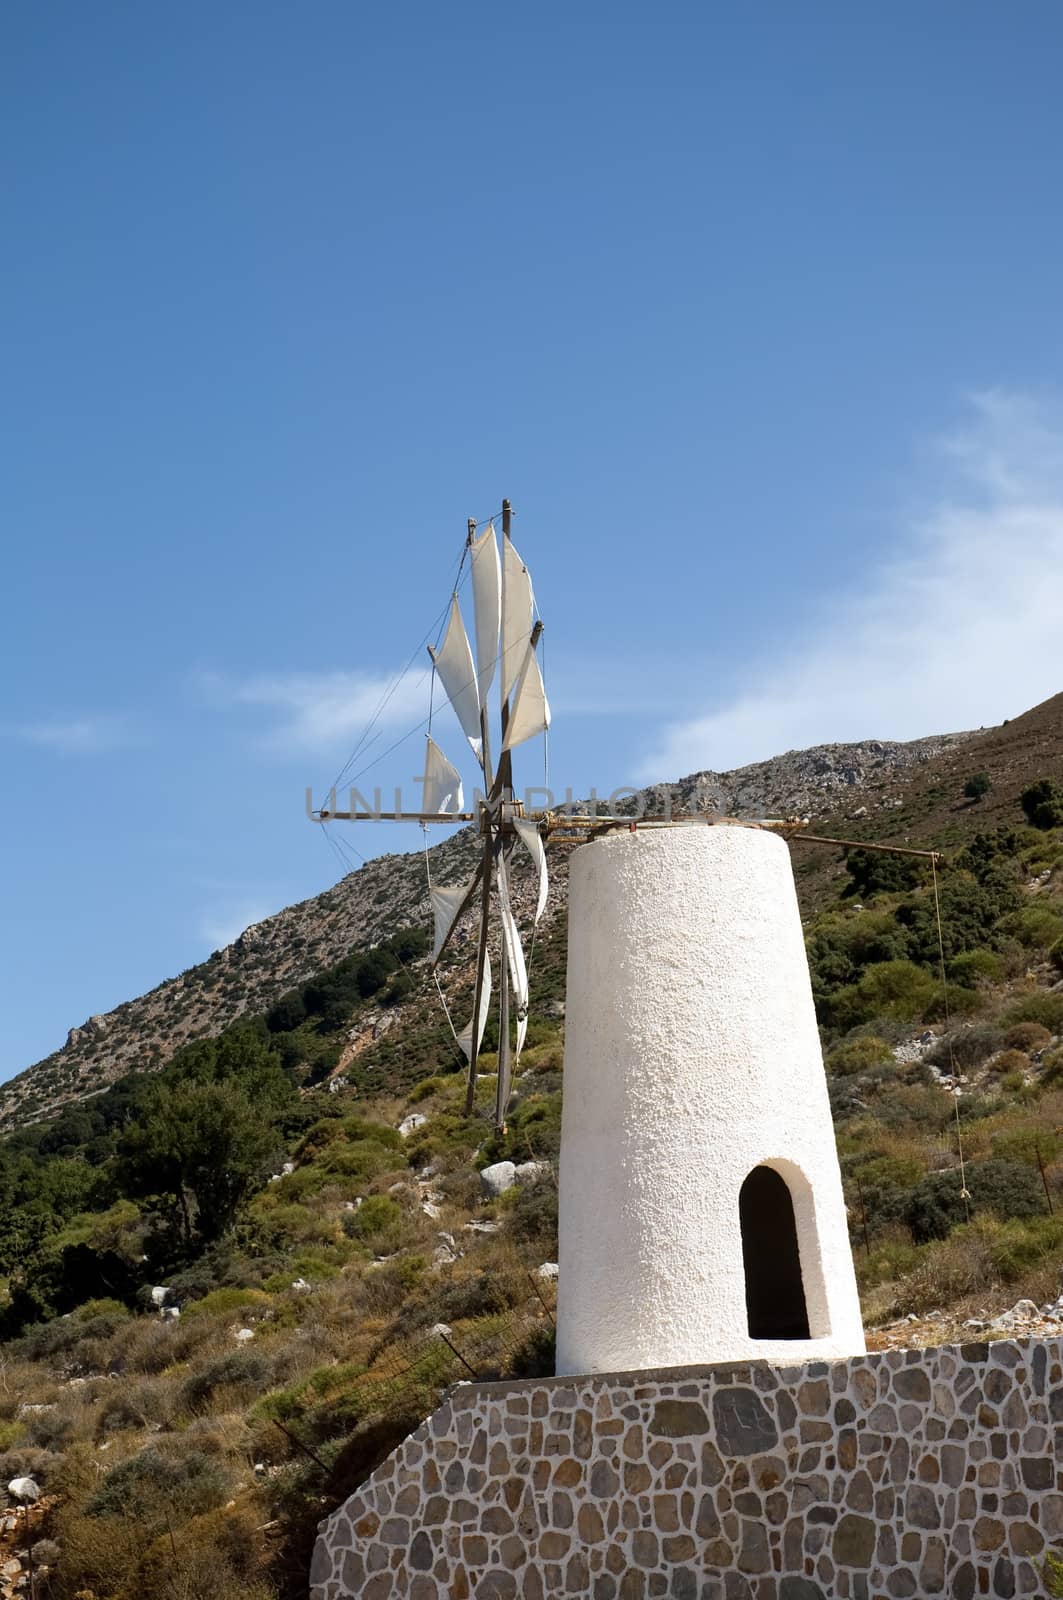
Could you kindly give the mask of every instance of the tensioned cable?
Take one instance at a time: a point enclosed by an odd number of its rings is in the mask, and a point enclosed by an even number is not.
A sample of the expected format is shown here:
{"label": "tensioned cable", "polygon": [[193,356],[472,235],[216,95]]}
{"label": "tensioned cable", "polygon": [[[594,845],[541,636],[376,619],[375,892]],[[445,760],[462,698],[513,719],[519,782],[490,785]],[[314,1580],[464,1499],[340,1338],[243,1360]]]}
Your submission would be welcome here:
{"label": "tensioned cable", "polygon": [[[437,969],[433,963],[432,975],[440,1002],[460,1061],[465,1065],[465,1059],[440,980]],[[422,821],[421,826],[423,838],[426,879],[430,902],[433,887],[429,851],[428,823]],[[434,690],[436,675],[436,668],[433,660],[429,697],[429,711],[427,721],[428,737],[431,737],[432,724],[434,709]],[[437,647],[442,632],[442,628],[437,636]]]}
{"label": "tensioned cable", "polygon": [[[356,772],[349,776],[349,782],[352,786],[369,771],[415,734],[428,726],[428,718],[423,718],[402,734],[388,747],[370,762],[363,766]],[[477,683],[479,675],[475,675],[460,687],[463,689]],[[494,659],[495,666],[501,659],[502,653],[501,648]],[[442,821],[447,820],[444,812],[441,816]],[[522,637],[530,639],[530,633]],[[545,632],[540,639],[540,644],[545,636]]]}
{"label": "tensioned cable", "polygon": [[[368,859],[349,841],[334,837],[327,824],[322,829],[346,876],[348,872],[358,870],[351,859],[351,854],[356,855],[364,867],[369,865]],[[433,973],[451,1035],[457,1048],[459,1061],[464,1065],[465,1061],[445,998],[439,984],[438,974]],[[415,978],[408,965],[397,951],[394,953],[401,968],[413,983]]]}
{"label": "tensioned cable", "polygon": [[961,1197],[964,1203],[966,1220],[970,1222],[970,1204],[971,1196],[966,1183],[961,1123],[959,1108],[959,1086],[952,1039],[947,980],[936,863],[932,855],[931,864],[942,989],[951,1073],[953,1081],[953,1095],[955,1114],[958,1156],[960,1165]]}
{"label": "tensioned cable", "polygon": [[419,645],[414,650],[405,666],[383,693],[381,699],[346,762],[332,784],[331,789],[337,788],[343,781],[360,752],[364,749],[368,736],[434,631],[437,645],[442,633],[443,625],[453,597],[459,592],[468,547],[467,543],[463,548],[451,589],[451,596],[433,621]]}

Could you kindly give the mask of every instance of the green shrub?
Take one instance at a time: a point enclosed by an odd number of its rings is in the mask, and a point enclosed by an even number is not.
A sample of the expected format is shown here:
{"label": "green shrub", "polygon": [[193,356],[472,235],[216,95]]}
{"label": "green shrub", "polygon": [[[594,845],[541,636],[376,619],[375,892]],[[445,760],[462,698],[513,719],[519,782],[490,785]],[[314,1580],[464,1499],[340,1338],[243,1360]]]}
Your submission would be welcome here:
{"label": "green shrub", "polygon": [[556,1260],[558,1229],[558,1191],[556,1182],[546,1181],[517,1189],[508,1211],[508,1226],[513,1236],[518,1240],[535,1242],[545,1259]]}
{"label": "green shrub", "polygon": [[1031,784],[1022,791],[1020,802],[1027,818],[1034,827],[1045,830],[1063,826],[1063,786],[1055,779],[1045,777]]}
{"label": "green shrub", "polygon": [[414,1225],[401,1206],[391,1196],[369,1196],[357,1210],[344,1215],[342,1224],[344,1233],[349,1237],[363,1244],[377,1256],[390,1255],[411,1243],[415,1232]]}
{"label": "green shrub", "polygon": [[1063,934],[1056,939],[1049,949],[1048,954],[1053,964],[1057,970],[1063,973]]}
{"label": "green shrub", "polygon": [[970,989],[976,988],[981,984],[990,984],[1001,981],[1002,973],[1002,961],[996,953],[986,949],[961,952],[948,965],[948,976],[951,982]]}
{"label": "green shrub", "polygon": [[433,1076],[424,1079],[412,1089],[408,1096],[408,1104],[416,1105],[438,1094],[444,1094],[456,1081],[454,1077],[440,1076]]}
{"label": "green shrub", "polygon": [[971,1197],[966,1206],[961,1193],[960,1173],[958,1169],[930,1174],[917,1185],[905,1200],[902,1217],[917,1243],[946,1238],[953,1228],[966,1220],[968,1205],[971,1213],[992,1212],[1001,1219],[1034,1217],[1045,1213],[1046,1203],[1039,1175],[1024,1164],[1002,1160],[991,1160],[967,1167],[967,1184]]}
{"label": "green shrub", "polygon": [[81,1324],[96,1323],[102,1318],[115,1327],[132,1315],[129,1309],[121,1302],[112,1298],[100,1298],[85,1302],[72,1313],[74,1319]]}
{"label": "green shrub", "polygon": [[400,1163],[393,1152],[373,1141],[360,1140],[349,1143],[331,1145],[320,1159],[320,1167],[327,1173],[345,1177],[368,1180],[384,1172],[393,1171]]}
{"label": "green shrub", "polygon": [[238,1348],[209,1363],[186,1379],[182,1389],[182,1398],[190,1408],[195,1409],[209,1402],[216,1391],[221,1389],[244,1391],[248,1396],[261,1388],[270,1375],[270,1364],[259,1352]]}
{"label": "green shrub", "polygon": [[370,1141],[391,1150],[402,1151],[404,1142],[397,1129],[386,1124],[369,1120],[356,1115],[345,1117],[342,1124],[346,1137],[352,1141]]}
{"label": "green shrub", "polygon": [[546,1085],[538,1073],[525,1082],[522,1077],[518,1090],[519,1097],[508,1115],[505,1134],[494,1132],[482,1145],[477,1164],[483,1166],[504,1159],[522,1162],[531,1159],[557,1160],[560,1148],[561,1096],[559,1092],[544,1092]]}
{"label": "green shrub", "polygon": [[337,1117],[316,1121],[306,1132],[294,1149],[294,1158],[297,1163],[314,1159],[324,1150],[334,1143],[343,1141],[346,1137],[342,1121]]}
{"label": "green shrub", "polygon": [[1004,1014],[1003,1021],[1007,1027],[1022,1022],[1038,1023],[1055,1036],[1063,1030],[1063,994],[1042,992],[1029,995],[1010,1006]]}
{"label": "green shrub", "polygon": [[912,888],[921,880],[924,870],[919,862],[912,858],[858,848],[848,850],[845,865],[851,879],[847,893],[866,899],[879,892],[903,892]]}
{"label": "green shrub", "polygon": [[1037,903],[1028,905],[1005,919],[1000,925],[1002,931],[1018,939],[1026,950],[1048,950],[1063,934],[1063,917],[1049,906]]}
{"label": "green shrub", "polygon": [[258,1290],[239,1287],[220,1287],[210,1291],[201,1298],[185,1306],[182,1315],[186,1319],[202,1316],[265,1308],[269,1303],[269,1297]]}
{"label": "green shrub", "polygon": [[913,1023],[923,1017],[940,997],[940,986],[929,972],[907,960],[889,960],[868,968],[856,984],[842,989],[829,1000],[827,1008],[830,1019],[836,1027],[848,1029],[880,1017]]}
{"label": "green shrub", "polygon": [[1052,1600],[1060,1600],[1063,1595],[1063,1552],[1059,1553],[1049,1551],[1045,1558],[1043,1569],[1046,1595]]}
{"label": "green shrub", "polygon": [[965,1028],[946,1036],[928,1052],[927,1060],[932,1064],[948,1071],[954,1065],[963,1072],[977,1067],[990,1057],[998,1053],[1004,1043],[1004,1036],[1001,1030],[987,1023]]}
{"label": "green shrub", "polygon": [[1006,1284],[1017,1282],[1033,1269],[1058,1255],[1063,1244],[1063,1217],[1041,1215],[1024,1220],[1012,1219],[995,1224],[983,1225],[985,1238],[993,1271]]}
{"label": "green shrub", "polygon": [[117,1465],[107,1474],[86,1507],[88,1516],[140,1521],[149,1525],[160,1520],[182,1521],[224,1503],[229,1491],[229,1478],[220,1463],[195,1449],[182,1455],[165,1454],[153,1446]]}
{"label": "green shrub", "polygon": [[506,1375],[515,1379],[545,1377],[551,1377],[556,1369],[556,1337],[553,1325],[544,1322],[533,1327],[521,1342],[513,1351],[507,1366]]}
{"label": "green shrub", "polygon": [[992,788],[991,781],[987,773],[981,772],[971,776],[965,783],[963,792],[965,797],[973,801],[981,800]]}
{"label": "green shrub", "polygon": [[1063,1082],[1063,1045],[1042,1057],[1040,1075],[1042,1084],[1046,1086],[1054,1086]]}
{"label": "green shrub", "polygon": [[1005,1050],[992,1062],[992,1070],[999,1077],[1004,1078],[1017,1074],[1020,1084],[1025,1073],[1029,1070],[1030,1064],[1029,1058],[1024,1052],[1016,1050]]}
{"label": "green shrub", "polygon": [[830,1050],[825,1063],[828,1072],[840,1076],[852,1076],[873,1067],[891,1062],[893,1055],[889,1045],[883,1040],[871,1034],[845,1040]]}
{"label": "green shrub", "polygon": [[1022,1051],[1029,1055],[1042,1050],[1051,1042],[1051,1034],[1040,1024],[1033,1022],[1023,1022],[1015,1025],[1007,1030],[1003,1042],[1007,1049]]}

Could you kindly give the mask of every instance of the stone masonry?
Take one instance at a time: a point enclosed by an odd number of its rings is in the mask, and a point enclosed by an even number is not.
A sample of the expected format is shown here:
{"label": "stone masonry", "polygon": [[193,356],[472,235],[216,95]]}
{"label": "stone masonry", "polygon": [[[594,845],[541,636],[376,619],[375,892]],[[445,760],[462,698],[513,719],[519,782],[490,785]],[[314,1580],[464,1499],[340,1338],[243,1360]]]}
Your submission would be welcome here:
{"label": "stone masonry", "polygon": [[811,1600],[1042,1595],[1045,1553],[1063,1550],[1063,1340],[1028,1340],[876,1354],[787,1370],[752,1364],[461,1386],[322,1526],[311,1573],[313,1600],[436,1600],[552,1600],[556,1596],[592,1596],[596,1600]]}

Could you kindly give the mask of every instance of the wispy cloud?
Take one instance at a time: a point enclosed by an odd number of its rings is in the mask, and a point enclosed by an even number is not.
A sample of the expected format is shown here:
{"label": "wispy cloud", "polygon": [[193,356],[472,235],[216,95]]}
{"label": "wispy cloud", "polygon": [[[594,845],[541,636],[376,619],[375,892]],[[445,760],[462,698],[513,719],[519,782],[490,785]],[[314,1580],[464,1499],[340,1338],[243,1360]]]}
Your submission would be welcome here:
{"label": "wispy cloud", "polygon": [[860,592],[836,593],[823,605],[815,633],[781,656],[771,651],[769,625],[762,650],[751,658],[751,686],[742,694],[668,727],[643,764],[643,777],[662,780],[705,768],[722,770],[812,744],[873,737],[904,738],[994,724],[1063,689],[1063,413],[1025,396],[994,391],[971,397],[966,423],[934,447],[939,482],[918,513],[894,531],[901,558],[878,567]]}
{"label": "wispy cloud", "polygon": [[78,755],[102,753],[141,743],[140,736],[125,717],[114,715],[82,715],[82,716],[47,718],[28,723],[12,725],[5,729],[7,736],[62,754]]}
{"label": "wispy cloud", "polygon": [[245,929],[271,915],[276,908],[252,897],[221,904],[204,912],[199,923],[199,934],[210,950],[221,949],[233,943]]}
{"label": "wispy cloud", "polygon": [[263,714],[263,727],[258,739],[267,748],[329,753],[357,741],[375,714],[374,734],[411,726],[428,713],[428,671],[419,667],[407,673],[395,688],[399,673],[388,675],[367,671],[258,675],[236,680],[213,674],[202,676],[200,685],[216,705],[253,707]]}

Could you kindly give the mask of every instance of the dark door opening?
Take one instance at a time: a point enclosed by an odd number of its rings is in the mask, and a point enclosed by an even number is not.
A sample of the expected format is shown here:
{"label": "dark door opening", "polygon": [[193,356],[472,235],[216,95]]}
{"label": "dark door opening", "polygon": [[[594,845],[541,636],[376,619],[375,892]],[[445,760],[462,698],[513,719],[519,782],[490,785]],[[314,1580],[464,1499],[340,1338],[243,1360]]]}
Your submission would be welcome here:
{"label": "dark door opening", "polygon": [[759,1165],[748,1175],[741,1188],[739,1199],[749,1337],[758,1339],[808,1339],[810,1335],[792,1198],[785,1180],[771,1168]]}

